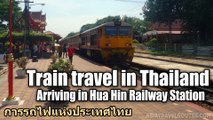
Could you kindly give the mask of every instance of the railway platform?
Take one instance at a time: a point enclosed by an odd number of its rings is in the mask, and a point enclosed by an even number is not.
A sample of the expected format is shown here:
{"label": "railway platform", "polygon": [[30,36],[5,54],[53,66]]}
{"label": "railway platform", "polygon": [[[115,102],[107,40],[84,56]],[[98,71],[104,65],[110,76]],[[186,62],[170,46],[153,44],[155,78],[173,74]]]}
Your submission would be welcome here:
{"label": "railway platform", "polygon": [[[17,106],[0,106],[0,120],[35,120],[58,119],[71,120],[75,119],[80,120],[90,120],[94,119],[101,120],[99,119],[108,120],[173,120],[171,119],[180,120],[184,119],[187,120],[213,120],[213,111],[207,109],[191,102],[168,102],[164,103],[158,102],[84,102],[66,103],[62,103],[56,104],[58,103],[44,102],[38,102],[35,100],[36,94],[36,89],[41,89],[44,87],[28,87],[28,78],[20,79],[14,78],[14,95],[21,98],[23,100],[21,105]],[[34,117],[4,117],[4,109],[9,108],[34,108],[37,106],[48,107],[46,106],[74,108],[79,105],[82,108],[106,108],[112,105],[118,107],[116,108],[121,108],[125,107],[132,108],[133,112],[132,117],[113,117],[115,116],[107,117],[90,117],[92,116],[86,117],[42,117],[38,116]],[[80,56],[74,55],[73,61],[74,69],[79,71],[100,72],[108,72],[112,69],[103,65],[93,62],[87,60],[87,59],[79,57]],[[51,60],[49,59],[41,59],[37,62],[30,62],[27,66],[28,69],[36,69],[39,71],[46,71]],[[8,87],[7,78],[7,74],[3,74],[5,75],[0,76],[0,100],[3,100],[3,98],[7,97],[7,85]],[[92,87],[71,87],[70,90],[75,90],[79,89],[86,90],[92,89]],[[96,90],[106,90],[108,91],[113,87],[97,87]],[[142,62],[142,58],[134,58],[133,62]],[[155,90],[159,90],[159,88],[149,87],[145,88],[146,89]],[[141,86],[133,87],[137,90],[143,89]],[[131,89],[129,88],[122,88],[118,86],[117,89]],[[148,60],[144,60],[144,64],[146,62],[151,62]],[[158,63],[151,63],[154,64],[158,64],[163,65]],[[142,82],[138,80],[139,84],[138,85]],[[165,65],[169,63],[165,63],[164,67]],[[15,69],[14,72],[15,75]]]}

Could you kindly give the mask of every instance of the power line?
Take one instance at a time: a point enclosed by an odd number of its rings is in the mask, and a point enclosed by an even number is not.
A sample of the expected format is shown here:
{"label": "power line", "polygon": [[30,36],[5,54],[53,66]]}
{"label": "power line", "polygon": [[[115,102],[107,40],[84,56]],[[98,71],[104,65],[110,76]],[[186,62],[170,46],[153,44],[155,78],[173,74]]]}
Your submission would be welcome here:
{"label": "power line", "polygon": [[143,3],[143,1],[131,0],[114,0],[116,1],[125,2],[138,3]]}
{"label": "power line", "polygon": [[[119,10],[117,11],[121,11],[121,12],[126,14],[133,13],[134,13],[140,10],[141,8],[142,10],[142,5],[143,7],[144,1],[142,0],[113,0],[116,1],[123,2],[136,3],[136,5],[131,8],[129,8],[126,10]],[[138,12],[138,14],[139,14],[139,13]]]}

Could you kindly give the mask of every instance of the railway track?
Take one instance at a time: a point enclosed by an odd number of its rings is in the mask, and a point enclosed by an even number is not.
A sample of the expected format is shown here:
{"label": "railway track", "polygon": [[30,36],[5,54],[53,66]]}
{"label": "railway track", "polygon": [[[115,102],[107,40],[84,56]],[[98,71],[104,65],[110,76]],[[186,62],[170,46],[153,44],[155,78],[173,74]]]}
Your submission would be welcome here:
{"label": "railway track", "polygon": [[213,89],[209,88],[197,87],[195,88],[203,91],[205,91],[206,95],[207,93],[206,98],[206,103],[210,105],[213,105]]}
{"label": "railway track", "polygon": [[[204,57],[194,57],[188,56],[184,56],[178,55],[180,56],[176,55],[166,55],[169,57],[180,58],[180,57],[185,59],[189,59],[202,60],[209,61],[213,61],[213,58],[210,58],[206,57],[208,58]],[[134,52],[137,54],[141,54],[152,55],[162,56],[164,55],[150,54],[151,53],[137,52],[138,51]]]}
{"label": "railway track", "polygon": [[182,61],[171,59],[164,59],[151,57],[138,55],[134,55],[134,57],[143,58],[151,59],[156,60],[168,62],[170,62],[182,64],[194,66],[203,67],[208,68],[210,68],[208,69],[213,68],[213,65],[207,65],[195,63],[188,62]]}
{"label": "railway track", "polygon": [[[182,91],[185,90],[197,90],[204,91],[206,94],[206,101],[204,102],[195,102],[198,104],[207,108],[208,109],[213,110],[213,89],[212,89],[213,84],[212,82],[209,88],[197,87],[157,87],[160,88],[160,89],[165,91],[168,90],[173,89]],[[125,63],[112,66],[106,65],[109,67],[113,69],[122,70],[122,69],[127,70],[127,71],[136,73],[140,80],[141,73],[140,75],[139,71],[142,70],[150,70],[150,69],[154,70],[154,71],[159,73],[164,72],[169,72],[164,69],[152,67],[150,66],[142,65],[138,63],[130,62],[132,63]],[[95,60],[96,62],[100,63],[100,62]],[[94,59],[92,60],[94,61]],[[103,64],[102,62],[101,64]]]}
{"label": "railway track", "polygon": [[[157,87],[160,88],[162,90],[166,91],[166,90],[170,91],[169,90],[173,89],[182,91],[189,90],[204,91],[206,95],[206,99],[205,102],[195,102],[198,104],[207,108],[211,110],[213,110],[213,84],[211,83],[210,87],[206,88],[208,87]],[[154,70],[154,71],[159,73],[164,72],[168,72],[163,69],[150,67],[151,66],[142,65],[138,63],[132,63],[134,62],[130,63],[121,64],[117,66],[116,67],[116,68],[123,69],[133,72],[135,72],[139,78],[141,76],[139,72],[141,70],[147,70],[151,69]]]}

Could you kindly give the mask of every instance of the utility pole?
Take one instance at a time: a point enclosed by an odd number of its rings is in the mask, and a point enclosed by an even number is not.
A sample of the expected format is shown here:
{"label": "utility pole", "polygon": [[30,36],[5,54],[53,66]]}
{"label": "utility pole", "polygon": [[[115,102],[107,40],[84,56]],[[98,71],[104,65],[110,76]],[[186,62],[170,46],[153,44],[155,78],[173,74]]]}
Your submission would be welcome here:
{"label": "utility pole", "polygon": [[29,13],[30,15],[29,10],[29,6],[30,8],[29,3],[33,3],[33,2],[28,0],[24,0],[25,6],[24,10],[24,14],[25,28],[24,43],[24,56],[26,56],[26,46],[28,42],[26,41],[29,40],[30,26],[30,21],[29,20],[30,16]]}
{"label": "utility pole", "polygon": [[25,6],[24,10],[24,14],[25,28],[24,41],[24,56],[26,56],[26,42],[29,36],[29,0],[24,0]]}
{"label": "utility pole", "polygon": [[[23,55],[26,56],[27,56],[27,49],[26,51],[27,47],[26,48],[27,44],[29,44],[28,40],[29,42],[30,30],[30,10],[29,12],[30,7],[30,3],[35,3],[33,1],[25,0],[23,1],[25,5],[23,18],[24,20],[25,27],[24,28],[25,33],[24,34],[24,51]],[[43,6],[46,4],[43,3],[37,3],[32,5],[38,5],[39,4]]]}

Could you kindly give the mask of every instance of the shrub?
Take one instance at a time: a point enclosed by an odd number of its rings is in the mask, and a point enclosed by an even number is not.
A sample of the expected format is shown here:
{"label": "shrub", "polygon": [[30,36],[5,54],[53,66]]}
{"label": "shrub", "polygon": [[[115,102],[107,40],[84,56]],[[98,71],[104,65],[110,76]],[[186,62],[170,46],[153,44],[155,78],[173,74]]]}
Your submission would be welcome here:
{"label": "shrub", "polygon": [[56,56],[58,55],[53,54],[51,57],[53,65],[55,63],[58,57]]}
{"label": "shrub", "polygon": [[[4,46],[5,48],[9,48],[10,46],[10,42],[8,41],[6,42],[5,42]],[[12,47],[16,47],[15,46],[12,42]]]}
{"label": "shrub", "polygon": [[70,63],[69,61],[64,61],[63,59],[59,59],[59,61],[54,63],[49,66],[48,71],[51,72],[53,71],[51,70],[58,70],[58,72],[67,72],[68,73],[72,71],[73,67]]}
{"label": "shrub", "polygon": [[[43,41],[51,41],[53,42],[54,40],[52,36],[46,34],[34,32],[30,32],[28,39],[28,42],[32,42]],[[12,33],[13,37],[13,42],[19,42],[17,41],[24,42],[24,32],[14,32]],[[5,42],[8,41],[8,32],[4,32],[6,33],[1,33],[0,36],[0,40],[1,42]]]}
{"label": "shrub", "polygon": [[158,41],[157,40],[156,38],[152,38],[152,39],[146,42],[145,45],[149,47],[156,48],[157,46]]}
{"label": "shrub", "polygon": [[134,39],[133,42],[135,44],[139,44],[140,42],[138,40]]}
{"label": "shrub", "polygon": [[28,58],[26,57],[22,57],[20,58],[15,61],[19,68],[22,68],[24,71],[28,62]]}
{"label": "shrub", "polygon": [[[54,70],[58,70],[58,72],[65,72],[70,73],[72,71],[73,67],[70,63],[70,62],[62,60],[64,59],[59,59],[59,61],[54,63],[49,66],[48,71],[51,72]],[[55,91],[64,90],[69,90],[69,85],[68,87],[62,86],[52,86],[48,87],[48,90],[57,90]]]}

